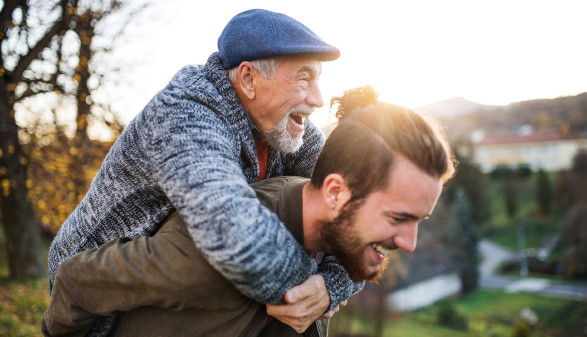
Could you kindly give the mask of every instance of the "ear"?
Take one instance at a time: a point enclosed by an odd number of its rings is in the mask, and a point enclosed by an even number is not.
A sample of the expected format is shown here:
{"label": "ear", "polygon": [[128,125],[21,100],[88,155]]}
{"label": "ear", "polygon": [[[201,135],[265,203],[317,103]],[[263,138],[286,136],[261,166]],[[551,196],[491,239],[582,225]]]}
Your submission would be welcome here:
{"label": "ear", "polygon": [[237,78],[237,82],[241,92],[249,99],[252,100],[255,98],[256,94],[255,76],[257,75],[257,71],[250,62],[244,61],[239,65]]}
{"label": "ear", "polygon": [[351,198],[351,194],[349,189],[342,175],[336,173],[332,173],[327,176],[324,180],[321,191],[326,204],[333,213],[333,218],[339,214],[341,209],[347,202]]}

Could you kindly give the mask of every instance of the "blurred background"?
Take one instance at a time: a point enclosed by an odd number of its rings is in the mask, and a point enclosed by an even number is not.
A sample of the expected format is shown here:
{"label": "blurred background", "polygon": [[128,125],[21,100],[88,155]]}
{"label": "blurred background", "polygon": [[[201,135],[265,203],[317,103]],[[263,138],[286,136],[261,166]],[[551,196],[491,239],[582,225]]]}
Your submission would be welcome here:
{"label": "blurred background", "polygon": [[[371,1],[352,2],[336,1],[231,1],[202,3],[186,0],[13,0],[0,3],[0,224],[0,336],[40,336],[40,321],[49,299],[46,277],[46,254],[53,235],[82,198],[105,155],[124,127],[184,64],[203,64],[214,50],[222,27],[236,14],[249,8],[263,8],[285,13],[307,25],[329,43],[341,48],[341,59],[324,64],[320,84],[325,101],[349,88],[370,84],[379,92],[382,100],[414,109],[441,121],[460,162],[457,174],[448,184],[432,217],[421,224],[417,252],[392,256],[385,278],[377,284],[370,284],[330,321],[330,336],[587,336],[587,105],[587,46],[585,42],[587,3],[583,1]],[[326,105],[311,117],[328,134],[335,121]]]}

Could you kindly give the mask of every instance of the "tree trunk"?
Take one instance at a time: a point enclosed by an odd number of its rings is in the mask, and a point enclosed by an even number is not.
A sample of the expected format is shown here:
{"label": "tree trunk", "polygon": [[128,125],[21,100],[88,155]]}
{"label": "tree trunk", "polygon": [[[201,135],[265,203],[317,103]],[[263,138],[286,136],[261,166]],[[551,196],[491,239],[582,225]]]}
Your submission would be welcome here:
{"label": "tree trunk", "polygon": [[2,224],[5,236],[5,245],[7,249],[8,264],[11,278],[22,277],[42,277],[46,275],[45,265],[43,258],[39,229],[34,220],[33,208],[27,197],[27,183],[26,160],[18,138],[18,127],[15,123],[13,105],[11,99],[12,95],[8,91],[12,86],[2,79],[0,83],[0,205]]}
{"label": "tree trunk", "polygon": [[74,78],[78,84],[76,95],[77,106],[76,123],[76,133],[72,144],[75,151],[71,153],[72,159],[70,163],[71,178],[74,184],[75,194],[76,201],[79,203],[86,193],[88,188],[85,175],[88,158],[87,150],[90,143],[90,140],[87,132],[88,128],[88,118],[91,113],[91,92],[88,83],[91,76],[90,67],[90,63],[93,53],[91,46],[95,33],[92,21],[92,13],[89,11],[79,17],[75,30],[79,37],[80,41],[80,45],[78,57],[79,61],[78,65],[75,70]]}

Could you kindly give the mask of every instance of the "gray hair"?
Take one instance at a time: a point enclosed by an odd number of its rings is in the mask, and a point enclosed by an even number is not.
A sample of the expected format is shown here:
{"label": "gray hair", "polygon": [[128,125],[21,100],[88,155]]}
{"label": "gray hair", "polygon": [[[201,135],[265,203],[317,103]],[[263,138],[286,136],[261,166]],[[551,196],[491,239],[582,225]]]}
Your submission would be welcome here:
{"label": "gray hair", "polygon": [[[271,58],[261,59],[250,61],[254,68],[258,70],[262,74],[264,78],[269,79],[275,75],[275,71],[277,67],[281,61],[281,57],[273,57]],[[231,82],[235,82],[237,78],[238,70],[238,66],[232,68],[228,70],[228,76]]]}

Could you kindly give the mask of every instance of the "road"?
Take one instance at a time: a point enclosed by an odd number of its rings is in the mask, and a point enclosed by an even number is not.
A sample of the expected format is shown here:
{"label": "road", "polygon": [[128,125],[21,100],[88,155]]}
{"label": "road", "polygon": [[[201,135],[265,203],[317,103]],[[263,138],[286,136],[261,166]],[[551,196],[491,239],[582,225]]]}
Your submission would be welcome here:
{"label": "road", "polygon": [[511,292],[532,292],[544,295],[583,301],[587,301],[587,284],[583,283],[574,283],[533,278],[518,278],[495,274],[494,271],[501,263],[512,258],[516,258],[517,254],[501,246],[487,240],[482,240],[479,245],[479,249],[482,260],[479,268],[480,282],[480,287],[487,289],[498,289]]}

